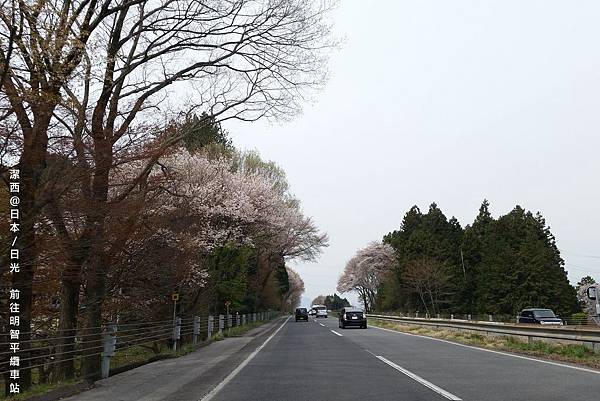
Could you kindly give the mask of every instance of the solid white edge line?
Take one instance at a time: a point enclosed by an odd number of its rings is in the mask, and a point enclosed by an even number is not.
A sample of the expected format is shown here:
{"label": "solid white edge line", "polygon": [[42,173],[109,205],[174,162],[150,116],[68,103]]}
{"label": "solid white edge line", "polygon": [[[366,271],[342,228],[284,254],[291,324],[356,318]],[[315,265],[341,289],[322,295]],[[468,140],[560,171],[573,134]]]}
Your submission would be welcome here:
{"label": "solid white edge line", "polygon": [[520,355],[499,351],[463,344],[457,343],[451,341],[409,333],[383,328],[372,325],[371,327],[382,330],[394,333],[423,338],[425,339],[437,341],[453,345],[491,353],[536,362],[582,371],[595,374],[600,374],[600,371],[581,367],[564,364],[556,362],[543,360]]}
{"label": "solid white edge line", "polygon": [[227,384],[254,358],[265,346],[283,327],[289,320],[291,317],[290,315],[280,326],[277,330],[273,333],[255,350],[241,363],[222,381],[212,390],[199,401],[209,401]]}
{"label": "solid white edge line", "polygon": [[330,330],[330,331],[338,336],[343,336],[343,335],[333,330]]}
{"label": "solid white edge line", "polygon": [[451,393],[439,387],[417,375],[387,359],[381,356],[376,355],[376,359],[377,358],[388,365],[407,376],[433,391],[439,394],[449,400],[456,401],[462,401],[462,399]]}

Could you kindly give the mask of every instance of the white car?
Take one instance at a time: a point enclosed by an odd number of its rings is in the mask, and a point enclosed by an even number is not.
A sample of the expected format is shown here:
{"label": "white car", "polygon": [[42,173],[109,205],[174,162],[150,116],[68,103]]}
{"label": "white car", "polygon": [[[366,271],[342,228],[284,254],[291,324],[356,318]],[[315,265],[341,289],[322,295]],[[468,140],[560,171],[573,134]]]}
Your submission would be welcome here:
{"label": "white car", "polygon": [[327,318],[328,315],[326,306],[322,305],[316,305],[312,308],[316,311],[316,316],[317,318],[322,317]]}

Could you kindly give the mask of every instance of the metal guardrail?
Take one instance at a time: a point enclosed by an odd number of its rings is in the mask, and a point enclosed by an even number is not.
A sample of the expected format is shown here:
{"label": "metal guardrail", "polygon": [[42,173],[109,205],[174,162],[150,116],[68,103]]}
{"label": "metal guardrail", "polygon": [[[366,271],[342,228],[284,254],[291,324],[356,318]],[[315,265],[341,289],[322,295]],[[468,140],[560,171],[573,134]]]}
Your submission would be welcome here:
{"label": "metal guardrail", "polygon": [[[82,357],[102,355],[101,371],[97,373],[103,378],[110,376],[111,359],[133,347],[158,343],[171,346],[174,353],[184,344],[196,344],[215,335],[236,327],[270,320],[280,315],[273,311],[267,311],[248,314],[177,317],[159,321],[150,321],[107,323],[99,327],[81,329],[75,334],[67,335],[62,331],[46,332],[31,332],[33,338],[27,341],[29,348],[23,352],[9,350],[10,340],[8,333],[0,333],[0,388],[4,387],[5,376],[15,369],[10,364],[10,357],[18,355],[21,362],[28,362],[20,370],[37,370],[37,376],[44,379],[36,384],[47,382],[54,373],[56,365],[62,362],[74,361],[73,365],[79,365]],[[69,348],[63,343],[66,339],[70,339]]]}
{"label": "metal guardrail", "polygon": [[566,326],[550,327],[546,327],[539,325],[513,324],[494,322],[461,320],[457,319],[452,320],[429,318],[431,319],[393,316],[373,314],[367,314],[367,317],[376,319],[400,322],[423,326],[428,326],[475,331],[490,334],[527,337],[529,341],[538,338],[543,339],[568,341],[580,343],[586,343],[591,346],[594,350],[600,350],[600,330],[584,329]]}

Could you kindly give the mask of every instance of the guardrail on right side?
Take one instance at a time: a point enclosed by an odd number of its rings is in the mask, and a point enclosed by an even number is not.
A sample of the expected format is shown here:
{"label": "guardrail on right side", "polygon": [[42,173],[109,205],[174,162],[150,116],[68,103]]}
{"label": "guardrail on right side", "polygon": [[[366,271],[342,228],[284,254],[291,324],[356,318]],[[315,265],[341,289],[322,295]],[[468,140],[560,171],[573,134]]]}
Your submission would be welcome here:
{"label": "guardrail on right side", "polygon": [[534,339],[553,340],[557,340],[561,342],[572,342],[588,346],[594,350],[600,350],[600,330],[575,328],[567,326],[549,327],[544,327],[540,325],[511,324],[496,322],[474,321],[454,319],[452,320],[431,318],[427,319],[373,314],[367,314],[367,318],[374,318],[382,320],[393,321],[411,325],[427,326],[460,330],[465,330],[485,333],[487,335],[500,335],[526,337],[529,343]]}

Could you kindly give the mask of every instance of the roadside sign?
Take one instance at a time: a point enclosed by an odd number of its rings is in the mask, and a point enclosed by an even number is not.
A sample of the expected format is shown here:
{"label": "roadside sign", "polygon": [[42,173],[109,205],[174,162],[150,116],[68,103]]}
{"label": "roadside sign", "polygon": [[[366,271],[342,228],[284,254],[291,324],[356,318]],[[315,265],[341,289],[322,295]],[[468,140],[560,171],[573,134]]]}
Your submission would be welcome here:
{"label": "roadside sign", "polygon": [[172,299],[175,303],[176,302],[179,300],[179,293],[173,293],[172,295]]}

